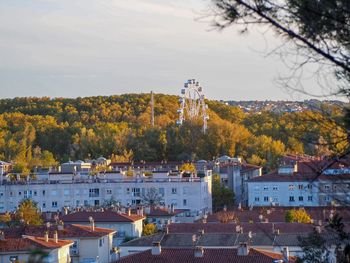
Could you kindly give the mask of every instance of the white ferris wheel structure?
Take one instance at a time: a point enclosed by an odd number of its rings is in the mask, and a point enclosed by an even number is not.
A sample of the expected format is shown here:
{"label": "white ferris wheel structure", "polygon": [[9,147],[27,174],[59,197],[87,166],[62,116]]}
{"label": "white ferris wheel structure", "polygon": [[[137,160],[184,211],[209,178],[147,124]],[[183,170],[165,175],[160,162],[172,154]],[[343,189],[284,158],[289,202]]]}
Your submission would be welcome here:
{"label": "white ferris wheel structure", "polygon": [[202,87],[201,87],[199,82],[194,79],[190,79],[184,84],[184,88],[181,89],[181,96],[179,100],[180,104],[180,108],[177,111],[179,115],[179,119],[177,121],[177,125],[182,125],[185,120],[190,120],[201,119],[203,123],[203,132],[205,133],[207,129],[207,122],[209,118],[206,112],[208,107],[205,103],[205,98]]}

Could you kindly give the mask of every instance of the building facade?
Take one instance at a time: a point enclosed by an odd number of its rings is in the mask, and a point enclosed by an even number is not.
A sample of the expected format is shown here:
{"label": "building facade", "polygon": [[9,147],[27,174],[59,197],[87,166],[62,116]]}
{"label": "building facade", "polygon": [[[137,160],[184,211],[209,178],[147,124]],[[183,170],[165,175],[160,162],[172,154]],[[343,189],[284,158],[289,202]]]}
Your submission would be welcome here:
{"label": "building facade", "polygon": [[130,207],[135,207],[143,203],[149,192],[154,192],[159,200],[159,205],[166,206],[172,205],[178,209],[187,209],[194,214],[200,214],[211,213],[212,209],[212,199],[211,192],[212,178],[211,171],[206,171],[205,175],[200,177],[193,175],[186,177],[179,173],[175,175],[169,175],[169,173],[155,173],[151,176],[128,177],[121,174],[107,174],[95,177],[69,174],[55,174],[55,176],[37,176],[41,179],[27,181],[5,182],[0,186],[0,212],[10,211],[14,211],[17,207],[20,201],[26,198],[30,198],[37,202],[39,208],[44,212],[55,212],[65,207],[73,208],[78,207],[100,206],[109,200],[114,200],[123,206]]}

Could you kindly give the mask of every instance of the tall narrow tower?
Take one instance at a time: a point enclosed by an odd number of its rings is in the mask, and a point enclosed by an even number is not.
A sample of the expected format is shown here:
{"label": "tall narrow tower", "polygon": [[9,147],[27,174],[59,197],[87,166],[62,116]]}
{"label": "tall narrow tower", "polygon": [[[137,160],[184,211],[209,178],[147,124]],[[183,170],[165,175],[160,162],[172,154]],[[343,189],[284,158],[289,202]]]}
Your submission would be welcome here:
{"label": "tall narrow tower", "polygon": [[151,103],[150,101],[151,105],[151,126],[154,127],[154,95],[152,90],[151,92]]}

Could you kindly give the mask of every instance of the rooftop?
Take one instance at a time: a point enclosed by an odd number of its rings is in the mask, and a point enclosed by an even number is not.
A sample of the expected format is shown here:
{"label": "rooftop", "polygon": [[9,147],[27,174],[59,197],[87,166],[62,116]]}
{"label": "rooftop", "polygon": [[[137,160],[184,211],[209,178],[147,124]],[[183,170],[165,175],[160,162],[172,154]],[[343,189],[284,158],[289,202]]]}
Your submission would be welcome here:
{"label": "rooftop", "polygon": [[67,240],[61,240],[59,239],[56,243],[51,237],[47,243],[43,237],[23,236],[25,237],[20,237],[12,238],[14,237],[5,238],[5,240],[0,240],[0,252],[9,252],[22,251],[26,251],[34,249],[54,249],[73,244],[73,241]]}
{"label": "rooftop", "polygon": [[59,238],[76,238],[74,237],[83,238],[102,237],[109,234],[115,233],[117,231],[111,229],[96,227],[92,230],[91,226],[86,226],[74,224],[70,225],[64,225],[62,230],[59,229],[57,225],[49,226],[51,227],[43,226],[37,226],[15,227],[2,229],[5,233],[6,237],[18,238],[24,235],[34,236],[39,237],[37,236],[42,236],[45,231],[48,231],[50,237],[53,237],[54,232],[57,231]]}
{"label": "rooftop", "polygon": [[[162,249],[160,255],[152,255],[151,250],[144,251],[139,253],[127,256],[119,260],[118,263],[139,263],[141,258],[143,263],[154,262],[158,262],[160,263],[165,262],[169,263],[188,262],[206,262],[210,263],[214,262],[218,263],[222,262],[243,263],[271,263],[275,259],[283,259],[283,255],[279,254],[265,251],[251,248],[248,254],[244,256],[237,253],[237,249],[204,249],[203,257],[195,257],[194,249],[175,249],[166,248]],[[289,263],[295,262],[295,258],[290,257]]]}
{"label": "rooftop", "polygon": [[101,222],[112,222],[116,223],[121,222],[121,223],[134,222],[136,221],[145,219],[145,217],[144,216],[132,214],[130,215],[112,211],[107,210],[102,212],[96,211],[82,211],[74,212],[70,214],[64,215],[60,218],[63,222],[68,223],[78,223],[83,222],[85,223],[90,222],[89,217],[92,217],[96,223]]}

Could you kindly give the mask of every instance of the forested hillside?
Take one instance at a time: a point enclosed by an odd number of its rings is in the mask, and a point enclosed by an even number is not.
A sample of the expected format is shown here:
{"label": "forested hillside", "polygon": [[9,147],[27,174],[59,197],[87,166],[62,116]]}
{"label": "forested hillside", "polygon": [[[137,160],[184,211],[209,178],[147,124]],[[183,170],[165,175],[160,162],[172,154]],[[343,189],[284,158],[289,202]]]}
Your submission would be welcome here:
{"label": "forested hillside", "polygon": [[208,101],[210,117],[207,134],[202,134],[200,123],[186,123],[180,127],[176,125],[178,102],[178,96],[155,94],[155,127],[150,126],[150,94],[128,94],[118,96],[90,97],[73,99],[59,98],[20,98],[0,100],[0,159],[7,161],[14,161],[18,170],[28,170],[35,166],[45,166],[70,159],[96,158],[100,156],[110,157],[115,160],[124,160],[129,159],[151,161],[212,159],[220,155],[240,156],[250,162],[272,168],[277,158],[286,153],[304,153],[314,155],[341,153],[347,145],[345,131],[341,128],[342,110],[335,107],[325,107],[324,113],[307,111],[303,112],[278,114],[268,112],[258,113],[245,113],[236,107],[226,105],[216,101]]}

